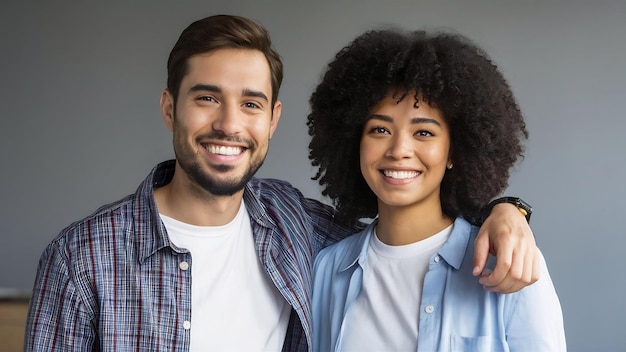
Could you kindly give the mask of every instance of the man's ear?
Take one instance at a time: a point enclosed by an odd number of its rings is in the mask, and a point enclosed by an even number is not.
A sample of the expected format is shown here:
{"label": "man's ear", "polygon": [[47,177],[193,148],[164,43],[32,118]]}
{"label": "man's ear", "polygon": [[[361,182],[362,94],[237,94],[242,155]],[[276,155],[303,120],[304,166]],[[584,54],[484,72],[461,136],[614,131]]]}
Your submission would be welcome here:
{"label": "man's ear", "polygon": [[162,118],[165,124],[170,131],[173,131],[174,117],[174,106],[175,106],[173,97],[167,88],[162,93],[160,100],[160,107],[162,115]]}
{"label": "man's ear", "polygon": [[272,115],[270,123],[270,133],[269,138],[271,139],[275,130],[276,130],[278,123],[280,119],[282,108],[282,104],[280,101],[276,101],[276,103],[275,103],[272,111]]}

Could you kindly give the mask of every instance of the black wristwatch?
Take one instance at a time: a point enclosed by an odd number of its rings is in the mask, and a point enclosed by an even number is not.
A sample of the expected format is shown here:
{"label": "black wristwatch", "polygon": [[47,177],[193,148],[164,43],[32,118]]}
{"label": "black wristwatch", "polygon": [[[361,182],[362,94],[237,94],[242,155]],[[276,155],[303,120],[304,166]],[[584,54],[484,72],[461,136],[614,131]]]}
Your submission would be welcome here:
{"label": "black wristwatch", "polygon": [[490,214],[494,206],[501,203],[509,203],[515,205],[518,209],[522,215],[526,217],[527,222],[530,222],[530,218],[532,214],[532,206],[520,198],[516,197],[501,197],[493,200],[484,207],[481,211],[481,222],[482,224]]}

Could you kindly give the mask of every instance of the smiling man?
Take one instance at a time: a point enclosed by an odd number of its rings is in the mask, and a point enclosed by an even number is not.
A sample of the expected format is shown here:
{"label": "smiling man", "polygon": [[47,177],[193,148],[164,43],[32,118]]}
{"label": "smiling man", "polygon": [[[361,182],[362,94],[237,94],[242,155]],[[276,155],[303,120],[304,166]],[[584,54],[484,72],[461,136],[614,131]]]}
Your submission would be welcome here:
{"label": "smiling man", "polygon": [[[169,56],[167,89],[162,93],[160,103],[163,120],[172,133],[176,159],[158,164],[134,193],[63,229],[42,254],[33,290],[25,340],[25,351],[139,351],[308,351],[311,343],[311,294],[313,260],[321,249],[362,228],[362,224],[346,224],[339,221],[333,208],[303,196],[287,182],[253,177],[266,157],[270,140],[277,127],[282,107],[278,94],[282,78],[282,61],[272,47],[267,31],[255,22],[243,17],[220,15],[197,20],[183,31]],[[479,244],[475,261],[478,273],[483,269],[490,242],[503,262],[491,275],[479,279],[493,291],[515,291],[537,280],[536,262],[537,252],[531,232],[524,218],[513,205],[497,205],[483,227],[483,239]]]}

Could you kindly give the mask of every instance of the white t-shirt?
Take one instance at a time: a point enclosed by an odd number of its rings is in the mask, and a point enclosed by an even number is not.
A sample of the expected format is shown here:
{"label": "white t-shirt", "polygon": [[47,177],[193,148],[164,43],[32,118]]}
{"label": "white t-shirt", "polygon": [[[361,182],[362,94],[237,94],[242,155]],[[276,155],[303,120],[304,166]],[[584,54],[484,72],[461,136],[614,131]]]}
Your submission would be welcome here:
{"label": "white t-shirt", "polygon": [[190,351],[280,351],[283,346],[291,309],[289,305],[274,285],[264,269],[255,251],[252,230],[247,210],[243,202],[235,218],[230,223],[223,226],[196,226],[181,222],[161,214],[161,218],[167,230],[170,240],[178,247],[191,251],[192,302],[191,333]]}
{"label": "white t-shirt", "polygon": [[341,347],[341,351],[376,351],[415,351],[417,347],[418,326],[423,282],[429,267],[429,260],[443,245],[452,231],[452,225],[436,234],[421,241],[406,245],[396,246],[387,245],[380,241],[375,233],[371,238],[367,254],[367,261],[363,273],[363,285],[361,291],[346,313],[344,324],[344,331]]}

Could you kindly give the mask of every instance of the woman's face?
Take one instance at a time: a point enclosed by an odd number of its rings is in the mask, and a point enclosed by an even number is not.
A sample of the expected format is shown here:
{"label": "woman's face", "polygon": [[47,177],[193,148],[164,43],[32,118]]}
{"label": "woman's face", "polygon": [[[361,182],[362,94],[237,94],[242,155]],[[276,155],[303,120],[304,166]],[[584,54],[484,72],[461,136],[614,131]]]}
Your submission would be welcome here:
{"label": "woman's face", "polygon": [[360,166],[363,177],[378,199],[379,211],[381,207],[440,206],[440,185],[447,167],[451,162],[449,153],[450,149],[450,137],[448,127],[440,110],[432,107],[422,101],[416,102],[415,92],[409,92],[400,102],[391,92],[373,108],[363,130],[360,145]]}

